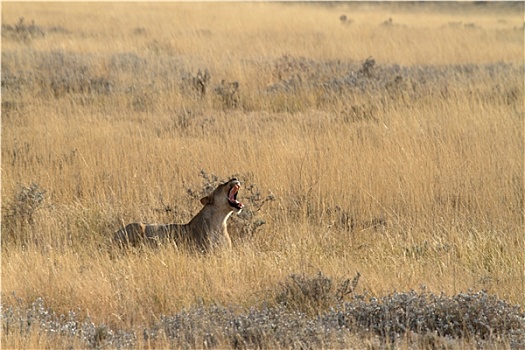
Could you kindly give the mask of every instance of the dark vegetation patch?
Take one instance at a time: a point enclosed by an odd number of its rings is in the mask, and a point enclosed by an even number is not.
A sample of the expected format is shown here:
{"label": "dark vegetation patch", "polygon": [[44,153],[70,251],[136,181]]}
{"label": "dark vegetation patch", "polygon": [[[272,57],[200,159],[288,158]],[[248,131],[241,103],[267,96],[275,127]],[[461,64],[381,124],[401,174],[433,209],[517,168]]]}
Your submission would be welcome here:
{"label": "dark vegetation patch", "polygon": [[[345,279],[341,284],[319,272],[316,276],[293,275],[275,287],[276,298],[261,301],[260,306],[248,308],[237,306],[210,305],[198,304],[172,315],[162,315],[156,323],[139,327],[141,331],[125,329],[115,329],[105,324],[96,324],[87,317],[80,316],[80,310],[59,315],[46,306],[43,299],[37,299],[28,307],[24,307],[20,300],[16,306],[2,306],[2,329],[4,337],[19,336],[26,337],[35,332],[44,333],[49,337],[75,338],[85,344],[86,348],[135,348],[140,338],[151,345],[161,341],[168,342],[172,348],[292,348],[302,349],[323,348],[343,348],[351,346],[352,339],[360,336],[375,339],[384,346],[402,344],[417,348],[456,348],[468,342],[479,347],[490,346],[504,346],[517,349],[525,347],[525,314],[520,308],[483,291],[460,293],[452,296],[430,293],[423,288],[420,292],[395,292],[380,298],[354,293],[359,275],[351,281]],[[318,308],[320,299],[326,301],[322,311]]]}
{"label": "dark vegetation patch", "polygon": [[[19,187],[11,199],[2,201],[2,245],[4,246],[7,242],[16,244],[24,247],[30,241],[35,238],[32,234],[35,228],[36,222],[35,218],[39,210],[43,208],[46,204],[47,191],[41,188],[38,184],[33,182],[29,185],[19,185]],[[18,147],[13,150],[14,160],[15,163],[17,157]],[[29,147],[26,143],[25,147]]]}
{"label": "dark vegetation patch", "polygon": [[9,39],[26,43],[30,42],[34,38],[45,37],[45,32],[44,28],[35,24],[34,20],[27,24],[24,17],[20,17],[18,22],[15,25],[3,24],[1,30],[3,40],[4,39]]}
{"label": "dark vegetation patch", "polygon": [[61,26],[44,27],[36,24],[34,20],[29,23],[27,23],[24,17],[20,17],[17,23],[13,25],[7,24],[2,24],[1,29],[1,33],[2,39],[10,40],[28,44],[35,39],[42,38],[49,34],[70,34],[70,31],[65,28]]}
{"label": "dark vegetation patch", "polygon": [[[141,112],[156,111],[163,108],[172,108],[160,102],[168,94],[179,94],[194,100],[197,105],[208,99],[214,102],[213,106],[218,109],[236,109],[240,108],[282,110],[288,111],[309,108],[333,108],[335,102],[342,104],[341,119],[346,122],[377,121],[377,113],[392,105],[391,101],[411,104],[438,96],[448,98],[460,91],[488,103],[515,103],[523,93],[515,84],[508,84],[512,77],[524,75],[524,67],[507,63],[448,65],[425,65],[403,66],[378,62],[372,56],[361,62],[350,60],[315,60],[303,57],[286,55],[264,63],[255,63],[254,69],[266,71],[269,75],[270,85],[257,87],[257,91],[247,91],[245,86],[257,86],[257,83],[244,84],[237,76],[221,76],[207,67],[202,67],[195,71],[188,70],[181,57],[174,55],[155,55],[126,52],[111,55],[81,54],[57,50],[51,51],[40,51],[27,47],[21,51],[2,51],[2,101],[11,112],[16,111],[15,102],[21,98],[32,96],[53,97],[57,99],[69,98],[77,102],[80,97],[83,105],[100,105],[100,97],[108,96],[112,98],[120,96],[127,100],[129,109]],[[5,31],[34,36],[41,32],[36,25],[26,25],[22,23]],[[488,89],[484,83],[489,79],[494,80],[494,89]],[[364,97],[364,102],[354,103],[356,96]],[[256,101],[246,97],[258,96]]]}

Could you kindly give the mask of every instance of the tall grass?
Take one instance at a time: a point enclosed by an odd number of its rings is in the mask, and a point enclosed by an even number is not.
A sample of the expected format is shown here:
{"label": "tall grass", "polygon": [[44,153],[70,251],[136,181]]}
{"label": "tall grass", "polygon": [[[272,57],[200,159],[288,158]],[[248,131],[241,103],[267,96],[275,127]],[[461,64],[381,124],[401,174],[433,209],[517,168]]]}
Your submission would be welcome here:
{"label": "tall grass", "polygon": [[[2,306],[27,305],[42,297],[58,314],[75,309],[110,327],[135,329],[192,306],[218,304],[251,307],[278,300],[283,280],[294,274],[323,273],[341,280],[362,273],[358,291],[379,297],[396,290],[419,289],[421,285],[446,295],[481,289],[522,306],[525,294],[523,216],[523,4],[477,5],[349,4],[330,6],[291,4],[41,4],[5,3],[2,16]],[[198,256],[171,248],[120,253],[111,248],[109,236],[128,221],[187,222],[200,208],[195,196],[209,180],[210,173],[224,179],[235,175],[255,190],[239,192],[252,216],[231,219],[234,250]],[[46,346],[42,340],[2,336],[8,346]],[[208,69],[211,77],[202,93],[197,72]],[[276,199],[257,206],[257,196]],[[254,230],[243,231],[241,226],[254,225]]]}

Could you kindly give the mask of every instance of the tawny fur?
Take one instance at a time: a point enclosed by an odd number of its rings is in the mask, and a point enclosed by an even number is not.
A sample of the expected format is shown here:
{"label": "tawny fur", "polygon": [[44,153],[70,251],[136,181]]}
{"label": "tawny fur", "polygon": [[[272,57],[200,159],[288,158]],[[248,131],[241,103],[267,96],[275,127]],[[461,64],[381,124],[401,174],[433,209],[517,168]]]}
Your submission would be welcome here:
{"label": "tawny fur", "polygon": [[242,210],[243,204],[230,197],[230,191],[237,192],[240,186],[240,182],[234,178],[220,185],[209,195],[201,199],[201,202],[204,206],[196,216],[187,224],[159,224],[131,223],[114,233],[114,241],[122,247],[126,245],[137,246],[144,244],[152,246],[156,246],[168,243],[172,243],[178,246],[181,245],[189,246],[200,251],[206,251],[213,247],[223,247],[230,248],[232,244],[227,229],[227,221],[233,212],[238,213]]}

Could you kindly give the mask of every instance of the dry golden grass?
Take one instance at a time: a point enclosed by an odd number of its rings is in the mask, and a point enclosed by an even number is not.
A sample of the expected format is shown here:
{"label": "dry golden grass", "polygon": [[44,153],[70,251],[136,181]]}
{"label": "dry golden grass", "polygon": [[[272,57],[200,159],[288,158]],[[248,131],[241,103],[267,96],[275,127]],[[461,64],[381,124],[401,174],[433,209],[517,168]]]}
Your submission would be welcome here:
{"label": "dry golden grass", "polygon": [[[523,6],[429,5],[355,3],[336,6],[263,3],[223,4],[175,4],[3,3],[2,24],[15,25],[20,16],[44,28],[59,27],[66,30],[41,37],[2,37],[2,306],[32,302],[41,296],[56,313],[79,308],[93,320],[119,328],[136,328],[200,302],[251,306],[274,298],[278,284],[293,273],[322,273],[339,278],[362,275],[358,289],[379,297],[394,290],[427,289],[452,295],[461,291],[482,289],[523,306],[525,291],[523,196],[523,75],[523,48]],[[116,254],[107,244],[108,237],[124,222],[141,220],[154,222],[187,221],[200,205],[186,193],[188,188],[201,189],[200,170],[226,178],[234,174],[277,198],[258,213],[267,223],[252,236],[234,235],[234,250],[198,256],[172,249]],[[287,68],[322,81],[339,73],[329,62],[362,62],[371,55],[379,66],[441,67],[471,64],[472,74],[456,73],[470,81],[453,80],[445,86],[431,81],[412,96],[400,88],[389,96],[367,91],[327,93],[320,87],[299,89],[294,93],[268,93],[267,87],[277,82],[276,68],[284,56],[291,60]],[[240,82],[240,105],[234,108],[211,91],[200,98],[179,90],[180,81],[166,82],[161,72],[177,62],[176,71],[194,73],[207,67],[212,74],[211,90],[222,80]],[[111,93],[54,90],[54,85],[37,80],[61,74],[72,79],[65,63],[41,63],[51,53],[74,54],[92,77],[107,79],[114,85]],[[17,207],[17,196],[32,183],[37,183],[33,196],[45,189],[44,200],[34,207]],[[119,70],[111,61],[119,54],[137,55],[150,63],[137,69]],[[49,347],[45,339],[1,337],[6,347]],[[17,79],[20,90],[3,90],[6,73],[34,72],[32,84]],[[346,13],[353,23],[340,24],[339,15]],[[295,77],[284,68],[282,81]],[[169,204],[176,212],[162,212]],[[391,25],[380,24],[392,17]]]}

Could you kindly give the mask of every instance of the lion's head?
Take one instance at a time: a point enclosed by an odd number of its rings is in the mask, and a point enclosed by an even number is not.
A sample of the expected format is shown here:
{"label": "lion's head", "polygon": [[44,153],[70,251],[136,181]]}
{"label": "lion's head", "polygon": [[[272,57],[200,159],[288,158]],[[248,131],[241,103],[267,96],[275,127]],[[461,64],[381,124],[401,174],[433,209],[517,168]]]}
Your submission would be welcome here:
{"label": "lion's head", "polygon": [[240,213],[244,206],[244,204],[237,200],[238,192],[242,184],[235,178],[231,178],[228,182],[220,184],[211,194],[201,199],[201,203],[205,206],[211,204],[227,211],[231,211],[236,213]]}

